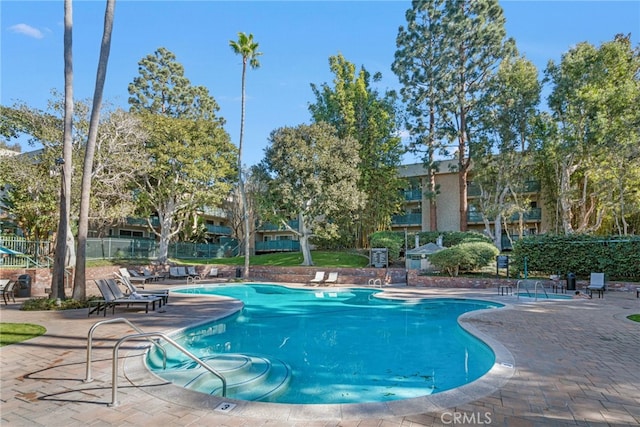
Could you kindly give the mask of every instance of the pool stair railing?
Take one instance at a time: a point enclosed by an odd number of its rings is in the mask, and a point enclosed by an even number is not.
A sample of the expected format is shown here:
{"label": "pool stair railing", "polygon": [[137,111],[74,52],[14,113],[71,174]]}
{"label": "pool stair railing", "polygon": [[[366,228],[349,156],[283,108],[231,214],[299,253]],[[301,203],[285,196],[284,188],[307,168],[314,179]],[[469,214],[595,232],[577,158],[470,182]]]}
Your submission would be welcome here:
{"label": "pool stair railing", "polygon": [[[292,374],[291,368],[284,362],[278,359],[272,359],[258,355],[235,353],[225,353],[207,356],[203,358],[204,362],[213,367],[219,372],[224,375],[227,381],[227,397],[242,400],[267,402],[272,401],[288,389]],[[170,368],[157,373],[163,378],[185,388],[207,394],[215,395],[220,393],[220,383],[212,382],[210,375],[199,366],[189,361]]]}
{"label": "pool stair railing", "polygon": [[[518,281],[516,287],[516,295],[519,300],[520,296],[520,288],[522,287],[526,292],[528,297],[532,296],[528,286],[531,284],[531,280],[524,279]],[[537,302],[538,296],[538,288],[541,288],[547,300],[549,297],[545,288],[541,281],[534,281],[534,297]]]}
{"label": "pool stair railing", "polygon": [[126,323],[139,333],[127,335],[119,339],[113,348],[112,359],[112,401],[108,406],[112,407],[119,406],[117,398],[119,373],[118,372],[118,359],[119,349],[122,344],[130,340],[143,338],[149,341],[163,353],[163,368],[166,369],[166,350],[158,344],[157,340],[151,338],[161,339],[165,341],[173,347],[191,359],[197,364],[201,366],[220,380],[222,384],[220,391],[222,396],[226,398],[227,388],[227,381],[225,377],[165,334],[157,332],[146,333],[125,318],[116,318],[96,322],[90,329],[88,333],[87,346],[87,366],[85,382],[92,382],[91,374],[93,333],[100,325],[121,322]]}

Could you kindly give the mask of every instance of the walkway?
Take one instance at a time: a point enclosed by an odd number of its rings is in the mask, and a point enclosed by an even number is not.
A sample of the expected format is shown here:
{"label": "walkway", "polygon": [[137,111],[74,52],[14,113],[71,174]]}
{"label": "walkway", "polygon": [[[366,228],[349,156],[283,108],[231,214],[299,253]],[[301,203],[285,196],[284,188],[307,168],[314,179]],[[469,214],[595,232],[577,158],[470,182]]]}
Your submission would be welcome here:
{"label": "walkway", "polygon": [[[370,416],[335,415],[335,411],[320,405],[298,405],[298,410],[291,410],[290,405],[253,404],[253,411],[234,410],[228,414],[216,411],[215,401],[173,394],[176,387],[133,377],[131,367],[140,361],[133,343],[121,352],[121,362],[128,374],[120,377],[119,406],[111,407],[111,353],[115,341],[132,330],[124,324],[104,326],[96,332],[92,382],[84,383],[86,368],[86,341],[89,328],[104,317],[86,317],[87,309],[61,312],[21,312],[18,303],[0,307],[0,321],[5,322],[24,322],[40,324],[47,328],[46,335],[18,344],[0,348],[1,368],[1,424],[19,426],[252,426],[342,426],[346,427],[460,425],[540,426],[640,426],[640,324],[625,319],[627,315],[640,312],[640,299],[635,299],[635,293],[607,292],[604,299],[532,302],[518,302],[514,296],[498,296],[494,290],[402,288],[386,288],[388,292],[404,297],[442,296],[491,299],[509,304],[507,309],[494,310],[463,317],[463,326],[480,331],[488,340],[501,343],[513,359],[513,367],[503,367],[510,372],[497,388],[483,386],[471,392],[455,391],[437,407],[423,408],[391,406],[389,412],[373,410]],[[200,297],[172,296],[165,312],[148,313],[116,309],[116,316],[125,317],[146,331],[169,331],[227,313],[229,301],[209,302]]]}

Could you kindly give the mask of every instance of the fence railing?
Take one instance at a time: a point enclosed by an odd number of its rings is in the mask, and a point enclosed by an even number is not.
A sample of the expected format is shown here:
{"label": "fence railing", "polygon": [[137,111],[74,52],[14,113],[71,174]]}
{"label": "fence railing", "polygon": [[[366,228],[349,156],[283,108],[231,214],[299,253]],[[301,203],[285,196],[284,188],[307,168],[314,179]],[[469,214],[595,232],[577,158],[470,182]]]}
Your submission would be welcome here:
{"label": "fence railing", "polygon": [[[86,255],[87,260],[96,259],[153,259],[158,257],[158,244],[154,239],[132,238],[87,238]],[[0,256],[0,268],[12,268],[51,267],[55,249],[55,241],[30,241],[20,237],[0,235],[0,244],[21,254]],[[228,257],[237,255],[237,241],[227,238],[222,244],[204,243],[192,243],[188,242],[170,243],[168,250],[168,256],[174,258],[215,258]]]}

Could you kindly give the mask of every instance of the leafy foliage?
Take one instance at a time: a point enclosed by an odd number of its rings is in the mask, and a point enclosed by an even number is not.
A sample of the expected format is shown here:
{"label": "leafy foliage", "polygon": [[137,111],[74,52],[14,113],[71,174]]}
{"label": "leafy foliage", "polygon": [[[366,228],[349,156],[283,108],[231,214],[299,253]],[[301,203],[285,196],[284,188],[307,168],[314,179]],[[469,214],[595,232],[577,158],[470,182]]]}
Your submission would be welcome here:
{"label": "leafy foliage", "polygon": [[399,232],[386,231],[382,231],[371,234],[370,239],[370,247],[375,248],[387,248],[390,262],[394,262],[400,257],[400,253],[404,246],[404,234]]}
{"label": "leafy foliage", "polygon": [[492,239],[483,234],[476,232],[468,232],[446,231],[442,232],[419,232],[419,240],[420,246],[430,242],[432,243],[436,243],[439,237],[442,236],[442,243],[444,247],[451,247],[462,243],[479,241],[480,242],[492,243]]}
{"label": "leafy foliage", "polygon": [[605,237],[580,234],[572,234],[567,236],[551,235],[545,235],[529,236],[523,239],[516,241],[513,250],[513,264],[520,272],[524,271],[525,257],[528,271],[534,271],[543,273],[564,275],[570,271],[582,277],[588,277],[591,272],[604,272],[608,277],[629,278],[640,278],[640,237]]}
{"label": "leafy foliage", "polygon": [[491,243],[477,241],[473,242],[462,243],[442,250],[429,255],[429,261],[438,268],[447,272],[450,276],[454,277],[458,275],[460,271],[469,271],[483,267],[489,264],[499,254],[499,250]]}
{"label": "leafy foliage", "polygon": [[[356,74],[356,67],[341,55],[329,57],[330,67],[335,76],[332,87],[325,83],[318,87],[312,84],[312,89],[317,101],[309,106],[314,122],[327,122],[335,128],[340,138],[352,137],[358,141],[359,161],[357,165],[360,175],[357,186],[366,196],[366,201],[354,218],[347,218],[339,224],[342,244],[349,247],[358,247],[367,245],[367,236],[373,232],[388,229],[391,223],[391,216],[399,210],[402,200],[398,190],[403,184],[397,170],[403,150],[398,133],[396,98],[395,92],[388,91],[381,95],[371,85],[372,79],[370,73],[363,67]],[[377,72],[373,77],[374,83],[382,77]]]}
{"label": "leafy foliage", "polygon": [[[255,174],[263,180],[263,186],[261,206],[265,213],[299,236],[302,251],[305,256],[305,265],[311,265],[310,251],[308,239],[315,235],[338,236],[338,224],[341,218],[350,217],[355,218],[365,198],[356,186],[359,178],[358,163],[358,144],[352,137],[340,138],[334,128],[325,122],[309,125],[300,125],[294,128],[286,127],[273,131],[270,137],[270,144],[265,151],[265,157],[261,164],[261,172]],[[299,220],[299,230],[292,229],[286,225],[293,217]]]}

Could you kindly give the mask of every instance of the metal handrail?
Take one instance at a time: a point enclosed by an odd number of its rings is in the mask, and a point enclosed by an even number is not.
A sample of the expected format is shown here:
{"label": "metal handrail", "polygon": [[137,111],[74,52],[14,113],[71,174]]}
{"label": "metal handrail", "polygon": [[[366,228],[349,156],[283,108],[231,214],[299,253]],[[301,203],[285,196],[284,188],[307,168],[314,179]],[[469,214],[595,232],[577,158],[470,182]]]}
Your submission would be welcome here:
{"label": "metal handrail", "polygon": [[158,332],[151,333],[145,333],[134,335],[129,335],[122,338],[117,342],[113,350],[112,389],[112,401],[108,406],[114,407],[120,405],[117,400],[118,378],[118,352],[120,345],[131,339],[142,338],[158,337],[162,338],[184,354],[189,357],[212,374],[220,379],[222,383],[222,396],[226,398],[227,383],[224,376],[170,338],[165,334]]}
{"label": "metal handrail", "polygon": [[[92,348],[93,334],[96,329],[100,326],[104,324],[122,322],[126,323],[140,334],[144,334],[144,331],[143,331],[132,323],[126,318],[116,318],[96,322],[90,329],[88,333],[87,344],[87,356],[86,377],[83,382],[87,383],[93,381],[91,369],[92,361]],[[167,357],[166,350],[156,342],[154,340],[148,339],[150,342],[160,349],[163,354],[163,369],[166,369],[166,363]]]}
{"label": "metal handrail", "polygon": [[[542,289],[547,299],[549,298],[545,288],[543,284],[539,281],[534,282],[534,293],[535,301],[537,301],[537,291],[539,285]],[[529,297],[531,296],[527,285],[526,281],[520,280],[517,282],[516,293],[517,298],[518,300],[520,296],[519,291],[520,285],[523,281],[524,283],[524,287]]]}

